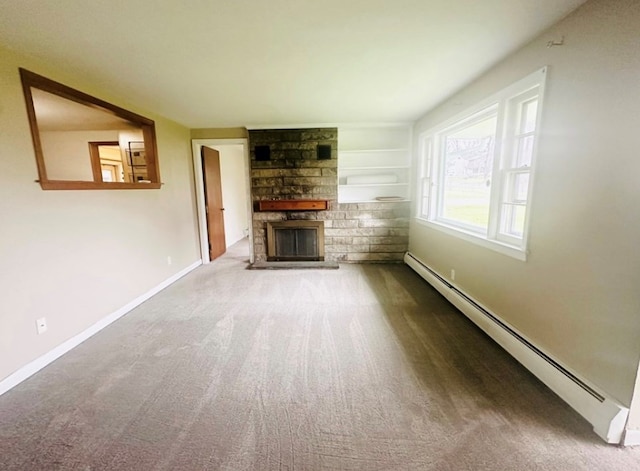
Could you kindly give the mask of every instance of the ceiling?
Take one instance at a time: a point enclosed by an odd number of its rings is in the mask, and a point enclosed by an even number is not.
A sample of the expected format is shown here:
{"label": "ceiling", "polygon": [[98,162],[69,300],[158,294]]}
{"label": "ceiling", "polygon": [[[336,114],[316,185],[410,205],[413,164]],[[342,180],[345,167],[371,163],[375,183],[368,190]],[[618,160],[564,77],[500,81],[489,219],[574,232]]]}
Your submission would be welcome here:
{"label": "ceiling", "polygon": [[48,59],[73,74],[79,74],[139,107],[162,115],[191,128],[324,123],[411,122],[579,6],[586,0],[184,0],[113,0],[102,2],[79,0],[1,0],[0,5],[0,43],[16,51]]}

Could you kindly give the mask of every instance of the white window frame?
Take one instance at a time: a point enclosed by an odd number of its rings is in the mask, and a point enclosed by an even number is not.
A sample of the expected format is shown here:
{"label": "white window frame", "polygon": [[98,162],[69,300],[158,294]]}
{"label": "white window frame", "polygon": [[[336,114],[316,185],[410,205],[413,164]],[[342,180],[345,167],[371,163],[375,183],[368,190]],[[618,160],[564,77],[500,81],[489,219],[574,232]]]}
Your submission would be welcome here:
{"label": "white window frame", "polygon": [[[535,172],[536,156],[540,131],[547,67],[544,67],[450,119],[419,135],[419,150],[416,215],[416,222],[521,260],[526,260],[531,206],[531,198]],[[438,144],[444,135],[495,113],[498,121],[494,148],[488,225],[486,233],[457,221],[448,220],[442,216],[443,193],[442,184],[444,180],[442,160],[444,155]],[[521,113],[525,103],[537,98],[537,111],[534,132],[522,133],[517,127],[521,122]],[[516,166],[514,150],[519,140],[533,135],[531,166]],[[509,207],[521,206],[525,208],[522,236],[507,231],[505,225]],[[529,179],[526,199],[515,199],[513,181],[518,174],[528,174]]]}

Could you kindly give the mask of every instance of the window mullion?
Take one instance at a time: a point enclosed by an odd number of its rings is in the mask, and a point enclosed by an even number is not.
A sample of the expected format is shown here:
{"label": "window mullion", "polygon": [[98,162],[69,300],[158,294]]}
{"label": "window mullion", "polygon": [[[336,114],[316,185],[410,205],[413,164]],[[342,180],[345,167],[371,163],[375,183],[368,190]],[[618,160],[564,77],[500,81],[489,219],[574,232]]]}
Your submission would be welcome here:
{"label": "window mullion", "polygon": [[445,166],[443,163],[445,150],[445,146],[441,144],[444,138],[443,134],[439,134],[434,141],[434,155],[435,157],[434,162],[438,162],[437,163],[433,170],[434,179],[432,183],[432,194],[434,197],[433,208],[434,210],[433,215],[433,219],[437,219],[441,218],[443,214],[444,194],[444,185],[443,185],[445,170]]}
{"label": "window mullion", "polygon": [[496,239],[499,226],[500,209],[501,205],[500,203],[503,183],[503,177],[502,170],[504,166],[503,162],[505,147],[505,103],[502,99],[498,108],[496,134],[496,142],[494,149],[491,189],[489,211],[489,218],[487,232],[488,239]]}
{"label": "window mullion", "polygon": [[431,138],[425,138],[421,140],[420,157],[419,163],[417,183],[416,187],[419,192],[417,211],[418,217],[428,218],[429,214],[430,189],[428,183],[430,173],[431,159]]}

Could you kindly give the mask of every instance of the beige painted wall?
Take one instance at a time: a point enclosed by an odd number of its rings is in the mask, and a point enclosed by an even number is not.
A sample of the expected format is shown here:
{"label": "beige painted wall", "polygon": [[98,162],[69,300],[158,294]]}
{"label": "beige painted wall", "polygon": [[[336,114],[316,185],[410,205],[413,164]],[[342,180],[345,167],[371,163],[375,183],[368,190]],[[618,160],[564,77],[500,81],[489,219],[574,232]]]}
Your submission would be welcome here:
{"label": "beige painted wall", "polygon": [[[189,130],[174,123],[132,107],[82,78],[68,75],[51,64],[16,55],[0,46],[0,380],[69,339],[199,259]],[[156,120],[160,173],[164,184],[161,190],[44,191],[33,181],[38,178],[34,154],[17,67],[26,68]],[[46,315],[49,330],[37,336],[35,320]],[[172,266],[167,265],[167,256],[172,256]]]}
{"label": "beige painted wall", "polygon": [[[511,324],[563,364],[626,405],[630,405],[640,356],[640,217],[640,53],[640,9],[636,0],[595,0],[587,4],[418,121],[414,130],[415,136],[462,110],[541,67],[549,64],[535,184],[533,190],[529,254],[528,261],[522,262],[447,235],[411,220],[410,251],[447,278],[452,268],[456,270],[456,284]],[[547,41],[560,39],[565,35],[565,46],[546,48]]]}

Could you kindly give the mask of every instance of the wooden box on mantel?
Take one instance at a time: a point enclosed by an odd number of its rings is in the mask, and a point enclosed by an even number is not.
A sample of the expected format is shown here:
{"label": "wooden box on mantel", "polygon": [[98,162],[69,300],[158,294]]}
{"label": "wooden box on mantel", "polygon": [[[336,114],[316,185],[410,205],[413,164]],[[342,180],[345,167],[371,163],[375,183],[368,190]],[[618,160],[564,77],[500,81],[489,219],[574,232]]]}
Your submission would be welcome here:
{"label": "wooden box on mantel", "polygon": [[257,202],[258,211],[298,211],[321,210],[327,210],[328,206],[328,200],[317,200],[302,199],[298,200],[266,200]]}

